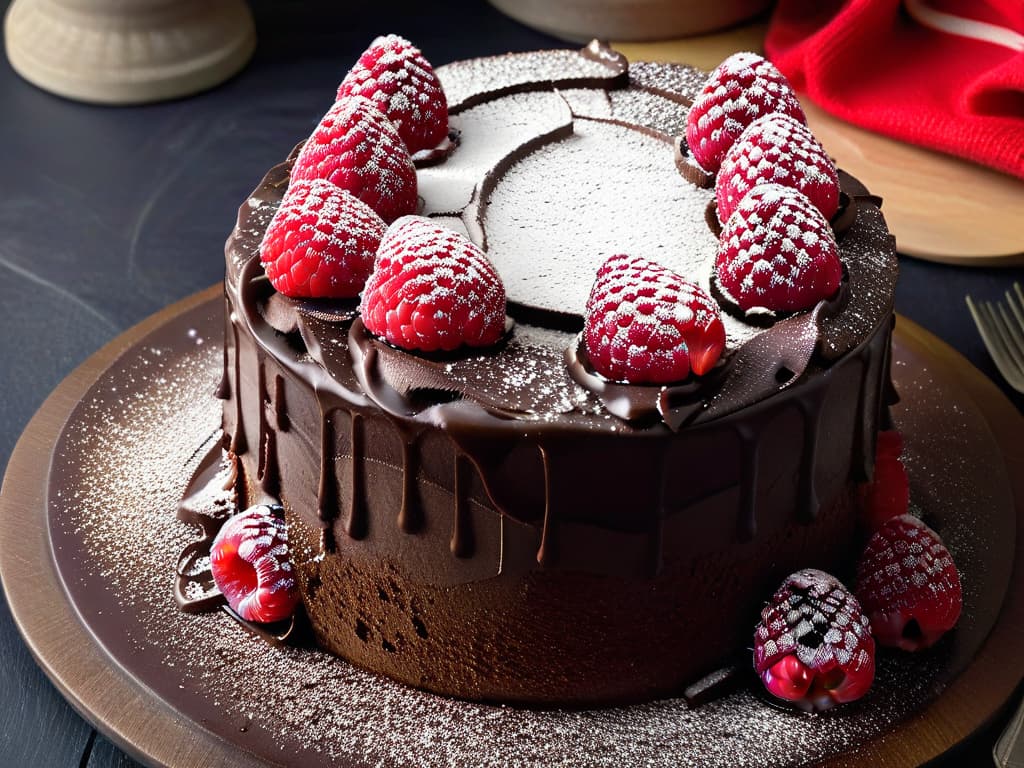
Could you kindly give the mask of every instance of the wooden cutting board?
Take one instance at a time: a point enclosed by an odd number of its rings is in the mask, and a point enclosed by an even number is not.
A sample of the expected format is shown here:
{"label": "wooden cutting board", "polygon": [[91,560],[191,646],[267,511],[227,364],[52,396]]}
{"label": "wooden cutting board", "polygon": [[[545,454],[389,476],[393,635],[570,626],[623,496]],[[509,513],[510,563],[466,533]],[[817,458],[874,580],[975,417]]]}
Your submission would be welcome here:
{"label": "wooden cutting board", "polygon": [[[811,128],[838,165],[860,179],[874,193],[884,197],[883,210],[901,254],[938,262],[975,266],[1024,264],[1024,181],[966,161],[906,144],[859,128],[831,116],[800,95]],[[757,22],[715,34],[670,41],[612,44],[630,59],[683,62],[709,70],[733,52],[744,50],[762,51],[767,23]]]}

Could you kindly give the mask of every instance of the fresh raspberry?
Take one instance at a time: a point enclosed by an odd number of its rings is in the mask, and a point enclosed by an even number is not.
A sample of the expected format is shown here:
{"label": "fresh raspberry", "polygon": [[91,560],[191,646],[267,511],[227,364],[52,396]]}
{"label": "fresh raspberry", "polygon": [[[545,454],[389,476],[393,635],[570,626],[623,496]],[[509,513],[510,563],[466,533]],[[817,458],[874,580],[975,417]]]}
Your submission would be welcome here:
{"label": "fresh raspberry", "polygon": [[358,296],[373,267],[375,255],[386,226],[379,216],[367,205],[328,180],[293,180],[266,231],[260,247],[260,257],[271,283],[278,292],[293,297],[324,297],[342,298]]}
{"label": "fresh raspberry", "polygon": [[873,681],[875,645],[870,633],[870,625],[857,600],[837,579],[819,570],[804,569],[789,576],[764,608],[754,636],[754,665],[767,690],[775,696],[807,711],[824,711],[837,704],[853,701],[867,693]]}
{"label": "fresh raspberry", "polygon": [[759,308],[775,311],[796,311],[810,308],[837,292],[842,278],[842,268],[834,235],[827,221],[801,192],[774,183],[755,186],[741,201],[722,229],[716,261],[717,286],[744,311]]}
{"label": "fresh raspberry", "polygon": [[416,171],[408,151],[393,125],[370,100],[355,96],[337,101],[326,114],[298,154],[291,171],[291,180],[327,179],[366,203],[387,222],[416,211],[417,202],[417,182]]}
{"label": "fresh raspberry", "polygon": [[440,82],[430,64],[413,44],[398,35],[388,35],[374,40],[340,84],[337,95],[338,99],[352,95],[360,95],[370,98],[395,126],[410,153],[434,148],[446,138],[448,133],[448,114],[446,98]]}
{"label": "fresh raspberry", "polygon": [[757,184],[772,182],[796,189],[805,194],[826,219],[831,219],[839,207],[839,182],[836,167],[817,140],[804,124],[789,115],[774,113],[758,118],[743,131],[725,155],[716,180],[717,211],[720,221],[726,221],[744,195]]}
{"label": "fresh raspberry", "polygon": [[789,115],[806,124],[806,117],[788,81],[776,67],[759,55],[749,52],[735,53],[723,61],[711,74],[701,93],[692,105],[687,117],[686,138],[692,156],[708,173],[716,173],[728,149],[748,125],[761,116],[776,112]]}
{"label": "fresh raspberry", "polygon": [[292,615],[299,598],[298,590],[289,553],[287,531],[281,508],[264,505],[257,505],[235,515],[225,522],[212,544],[210,564],[214,581],[232,609],[243,619],[254,622],[267,623],[285,619]]}
{"label": "fresh raspberry", "polygon": [[482,347],[496,343],[505,333],[505,289],[498,273],[480,249],[466,238],[423,217],[407,216],[393,223],[386,232],[380,246],[374,269],[364,289],[361,308],[363,322],[369,331],[404,349],[424,351],[453,350],[461,346]]}
{"label": "fresh raspberry", "polygon": [[962,610],[962,589],[958,571],[950,554],[937,534],[922,522],[911,515],[902,515],[886,522],[871,538],[858,564],[856,593],[869,617],[875,638],[881,645],[913,651],[929,647],[956,624]]}
{"label": "fresh raspberry", "polygon": [[659,384],[684,380],[691,374],[703,375],[713,368],[725,346],[725,331],[716,302],[699,287],[673,272],[644,258],[617,254],[606,260],[599,269],[587,303],[584,332],[587,355],[596,371],[612,381]]}
{"label": "fresh raspberry", "polygon": [[901,459],[902,440],[897,430],[878,432],[873,480],[861,485],[859,489],[861,516],[866,529],[872,533],[878,530],[886,521],[907,513],[909,505],[909,483],[907,473]]}

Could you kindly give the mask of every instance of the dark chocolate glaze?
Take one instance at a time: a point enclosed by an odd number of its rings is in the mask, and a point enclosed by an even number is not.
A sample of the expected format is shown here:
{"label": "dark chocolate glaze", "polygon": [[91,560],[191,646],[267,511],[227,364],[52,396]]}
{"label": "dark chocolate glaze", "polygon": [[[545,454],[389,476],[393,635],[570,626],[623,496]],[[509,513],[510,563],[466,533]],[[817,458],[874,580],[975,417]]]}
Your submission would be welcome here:
{"label": "dark chocolate glaze", "polygon": [[[677,691],[747,642],[756,607],[788,572],[803,567],[830,568],[849,559],[854,521],[852,488],[873,463],[873,439],[885,406],[896,260],[893,244],[876,205],[861,200],[839,244],[849,276],[847,301],[756,328],[731,320],[728,362],[701,384],[643,393],[641,409],[621,411],[573,374],[564,357],[576,341],[563,322],[578,312],[520,302],[533,312],[496,348],[438,360],[396,350],[371,337],[349,311],[275,297],[259,266],[258,242],[287,184],[288,163],[273,168],[243,206],[226,248],[228,316],[223,433],[248,479],[245,503],[275,489],[285,507],[292,539],[314,555],[298,565],[313,631],[320,644],[358,664],[446,695],[537,704],[636,700]],[[575,126],[634,131],[665,151],[645,172],[676,176],[670,127],[693,94],[670,97],[675,83],[697,83],[693,70],[677,65],[642,66],[634,79],[622,57],[595,45],[582,54],[560,51],[464,62],[439,69],[453,112],[462,114],[462,142],[441,169],[473,150],[473,108],[562,87]],[[477,169],[477,188],[461,210],[432,209],[485,245],[492,194],[535,153],[555,151],[568,136],[548,123],[544,134]],[[548,278],[579,289],[571,262]],[[843,174],[843,191],[852,198],[866,193],[857,182]],[[690,185],[700,207],[708,193]],[[622,252],[630,251],[629,231],[622,231]]]}

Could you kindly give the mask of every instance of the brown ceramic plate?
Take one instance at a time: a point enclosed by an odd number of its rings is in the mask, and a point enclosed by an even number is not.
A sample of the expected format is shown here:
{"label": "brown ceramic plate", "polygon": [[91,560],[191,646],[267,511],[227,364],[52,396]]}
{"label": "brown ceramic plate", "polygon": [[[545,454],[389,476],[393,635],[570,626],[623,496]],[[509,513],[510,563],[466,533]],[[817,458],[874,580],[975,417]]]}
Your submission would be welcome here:
{"label": "brown ceramic plate", "polygon": [[[1018,640],[1024,625],[1024,594],[1007,586],[1019,583],[1024,560],[1018,524],[1024,504],[1024,451],[1020,415],[998,390],[954,351],[907,320],[899,320],[894,346],[894,377],[904,399],[894,412],[906,442],[913,498],[923,516],[941,529],[965,576],[965,617],[957,631],[924,657],[881,657],[878,683],[866,705],[815,720],[772,708],[747,689],[704,708],[689,711],[681,700],[589,713],[542,713],[455,702],[404,688],[308,649],[281,651],[251,638],[222,614],[182,616],[170,604],[174,553],[191,533],[174,519],[173,501],[186,481],[195,449],[216,433],[218,406],[210,394],[218,381],[223,306],[218,285],[166,309],[101,349],[62,383],[33,418],[14,451],[0,495],[0,571],[14,618],[43,669],[77,709],[124,749],[148,764],[178,766],[429,764],[446,761],[498,764],[498,757],[536,763],[606,757],[655,735],[638,755],[650,762],[734,763],[736,749],[765,764],[804,763],[857,766],[915,766],[940,755],[982,726],[1007,701],[1024,673]],[[745,723],[744,734],[723,730],[740,712]],[[700,739],[702,752],[681,751],[687,739]],[[553,734],[549,739],[506,738],[511,734]]]}

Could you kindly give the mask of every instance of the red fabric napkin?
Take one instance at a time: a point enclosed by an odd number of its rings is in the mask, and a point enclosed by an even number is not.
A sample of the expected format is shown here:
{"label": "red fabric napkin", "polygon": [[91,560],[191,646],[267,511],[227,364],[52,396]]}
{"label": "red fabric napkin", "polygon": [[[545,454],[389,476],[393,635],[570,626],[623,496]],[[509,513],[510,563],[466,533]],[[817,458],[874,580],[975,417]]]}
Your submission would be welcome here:
{"label": "red fabric napkin", "polygon": [[[861,0],[780,0],[771,20],[765,44],[767,55],[795,86],[827,111],[853,124],[915,144],[957,155],[1024,178],[1024,2],[1017,0]],[[1000,43],[977,39],[994,36]]]}

